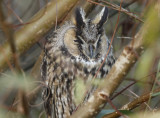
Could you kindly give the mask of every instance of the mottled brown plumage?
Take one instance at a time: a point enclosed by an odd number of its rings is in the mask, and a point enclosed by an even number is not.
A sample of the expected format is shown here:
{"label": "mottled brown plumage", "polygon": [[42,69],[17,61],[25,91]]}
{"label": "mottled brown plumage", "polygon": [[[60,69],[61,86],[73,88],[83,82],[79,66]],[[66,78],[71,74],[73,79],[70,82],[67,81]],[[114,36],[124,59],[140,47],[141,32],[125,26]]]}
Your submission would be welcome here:
{"label": "mottled brown plumage", "polygon": [[[77,9],[75,15],[75,20],[72,22],[67,22],[57,30],[52,33],[47,37],[47,41],[45,45],[44,51],[44,55],[41,69],[42,71],[42,78],[46,85],[43,92],[44,104],[45,109],[48,117],[61,118],[65,118],[71,115],[76,108],[75,99],[75,83],[76,79],[80,79],[84,81],[84,84],[90,83],[91,80],[94,76],[103,61],[109,47],[110,43],[103,29],[103,24],[107,21],[108,12],[107,8],[103,8],[101,12],[92,20],[85,18],[85,14],[83,9]],[[114,62],[114,56],[113,58],[112,47],[103,66],[97,76],[97,80],[98,79],[104,78],[107,74]],[[93,92],[96,87],[93,85],[88,94],[84,97],[84,102],[87,101],[90,96]]]}

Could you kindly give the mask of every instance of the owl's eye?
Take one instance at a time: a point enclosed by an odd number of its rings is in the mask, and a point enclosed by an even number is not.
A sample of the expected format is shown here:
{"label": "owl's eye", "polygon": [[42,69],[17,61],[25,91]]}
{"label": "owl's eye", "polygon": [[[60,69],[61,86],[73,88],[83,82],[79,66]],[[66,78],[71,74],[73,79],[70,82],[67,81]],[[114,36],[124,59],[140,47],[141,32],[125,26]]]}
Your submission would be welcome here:
{"label": "owl's eye", "polygon": [[82,40],[78,39],[73,41],[76,42],[79,44],[83,44]]}
{"label": "owl's eye", "polygon": [[80,36],[78,36],[76,41],[75,39],[74,41],[79,43],[81,44],[84,44],[85,43],[84,39]]}
{"label": "owl's eye", "polygon": [[97,46],[97,44],[98,46],[101,41],[101,37],[100,33],[97,37],[97,39],[94,45],[96,48]]}

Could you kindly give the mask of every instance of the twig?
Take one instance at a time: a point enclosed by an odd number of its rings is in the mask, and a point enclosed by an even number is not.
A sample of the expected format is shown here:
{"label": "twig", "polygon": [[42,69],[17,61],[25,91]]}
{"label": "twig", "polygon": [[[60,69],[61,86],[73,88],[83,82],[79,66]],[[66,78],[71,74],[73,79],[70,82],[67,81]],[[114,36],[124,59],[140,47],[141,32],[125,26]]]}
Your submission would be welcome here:
{"label": "twig", "polygon": [[134,39],[131,37],[116,37],[120,39],[122,38],[125,39]]}
{"label": "twig", "polygon": [[[160,88],[158,88],[156,89],[152,92],[150,92],[146,94],[140,96],[131,102],[127,104],[120,108],[120,110],[128,110],[128,111],[133,109],[139,106],[143,103],[147,101],[151,98],[151,99],[155,97],[157,97],[152,95],[158,92],[160,92]],[[113,113],[105,115],[105,116],[102,117],[104,118],[115,118],[120,116],[120,114],[116,112],[113,112]]]}
{"label": "twig", "polygon": [[[135,96],[135,98],[136,98],[140,97],[135,93],[129,89],[128,90],[131,94]],[[150,106],[145,102],[143,103],[151,110],[152,110]]]}
{"label": "twig", "polygon": [[[139,22],[145,22],[138,17],[138,16],[131,12],[130,12],[127,10],[123,8],[120,10],[123,14],[124,13],[136,19],[137,20],[141,21]],[[117,5],[106,1],[100,0],[102,2],[110,6],[107,7],[109,7],[118,11],[119,11],[120,7],[120,6]],[[99,5],[104,7],[105,5],[95,2],[91,0],[87,0],[87,1],[92,3],[95,4]]]}
{"label": "twig", "polygon": [[137,82],[134,82],[130,84],[126,87],[113,96],[111,97],[111,101],[112,100],[122,93],[123,92],[136,83]]}
{"label": "twig", "polygon": [[[156,86],[156,81],[158,81],[159,70],[159,66],[158,68],[158,72],[157,72],[155,77],[153,74],[154,78],[153,85],[151,91],[151,93],[153,93]],[[149,98],[147,103],[149,104],[151,102],[151,98]],[[147,110],[147,106],[145,109],[145,113]],[[160,60],[159,63],[158,65],[160,65]]]}
{"label": "twig", "polygon": [[19,22],[23,24],[23,20],[19,17],[11,7],[12,6],[10,6],[7,4],[5,4],[7,7],[18,20]]}
{"label": "twig", "polygon": [[127,117],[119,111],[113,104],[109,97],[106,97],[107,101],[112,107],[112,109],[113,107],[115,111],[119,114],[121,115],[119,116],[123,116],[125,118]]}
{"label": "twig", "polygon": [[[122,12],[136,19],[136,20],[140,20],[139,21],[144,23],[144,21],[138,17],[138,16],[131,12],[130,12],[127,10],[123,8],[122,7],[121,12]],[[106,1],[101,0],[101,2],[102,2],[110,6],[112,6],[110,7],[116,10],[119,10],[120,6],[117,5]]]}
{"label": "twig", "polygon": [[[131,79],[125,78],[125,80],[127,80],[134,81],[134,82],[130,84],[126,87],[117,93],[113,96],[111,97],[111,101],[112,100],[118,96],[118,95],[122,93],[133,85],[138,82],[144,82],[140,79],[145,79],[145,78],[157,73],[158,72],[154,72],[150,74],[137,80],[135,79]],[[146,82],[144,83],[151,84],[147,82]]]}
{"label": "twig", "polygon": [[[126,4],[122,5],[122,8],[125,8],[131,5],[137,1],[133,0],[132,1]],[[112,12],[109,16],[110,17],[114,16],[117,12],[118,14],[118,11],[116,11]]]}

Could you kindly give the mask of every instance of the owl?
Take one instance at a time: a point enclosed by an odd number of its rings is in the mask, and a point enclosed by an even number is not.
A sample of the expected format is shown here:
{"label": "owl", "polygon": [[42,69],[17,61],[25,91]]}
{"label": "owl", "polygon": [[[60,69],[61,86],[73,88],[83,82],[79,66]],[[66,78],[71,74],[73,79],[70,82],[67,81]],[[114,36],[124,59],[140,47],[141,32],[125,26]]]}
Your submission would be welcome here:
{"label": "owl", "polygon": [[[77,106],[75,102],[75,92],[76,88],[75,83],[77,79],[81,79],[85,85],[89,85],[86,83],[90,83],[93,78],[98,70],[106,55],[108,50],[109,52],[105,61],[99,72],[96,77],[96,79],[101,80],[105,78],[115,61],[112,51],[112,46],[109,50],[110,42],[107,37],[104,30],[103,25],[107,21],[108,15],[108,10],[105,6],[97,16],[96,14],[95,18],[91,19],[86,18],[84,10],[81,8],[76,8],[75,13],[73,20],[67,22],[56,30],[48,35],[46,43],[44,47],[44,55],[41,68],[41,72],[42,78],[46,86],[43,89],[43,93],[44,107],[48,118],[65,118],[69,117],[73,113]],[[96,89],[94,84],[88,91],[83,101],[86,102]]]}

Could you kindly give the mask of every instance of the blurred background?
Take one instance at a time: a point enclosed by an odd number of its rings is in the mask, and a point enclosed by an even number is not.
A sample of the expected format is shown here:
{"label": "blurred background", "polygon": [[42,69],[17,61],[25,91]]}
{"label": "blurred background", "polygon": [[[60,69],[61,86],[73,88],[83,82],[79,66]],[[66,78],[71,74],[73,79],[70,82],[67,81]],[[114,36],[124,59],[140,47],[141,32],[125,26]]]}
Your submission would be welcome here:
{"label": "blurred background", "polygon": [[[59,20],[58,15],[62,12],[59,6],[60,0],[0,0],[1,5],[0,12],[1,10],[0,18],[1,16],[0,35],[0,65],[7,62],[6,66],[0,66],[0,113],[0,117],[6,118],[11,117],[25,117],[26,114],[32,118],[42,117],[43,118],[45,117],[43,106],[43,102],[41,96],[41,85],[44,85],[41,81],[40,72],[41,56],[46,37],[50,31],[52,31],[58,27],[58,26],[63,24],[65,20],[70,20],[70,16],[74,15],[74,8],[81,6],[86,8],[88,18],[91,18],[100,11],[102,7],[101,5],[106,5],[109,9],[109,17],[105,27],[106,34],[111,41],[114,31],[115,31],[114,39],[112,43],[116,59],[118,58],[124,48],[132,41],[134,41],[134,37],[137,33],[145,21],[147,16],[147,12],[151,7],[154,0],[124,0],[122,3],[122,8],[127,12],[121,12],[118,21],[117,21],[119,13],[117,9],[118,9],[121,3],[121,0],[87,0],[80,0],[74,3],[72,7],[68,7],[71,9],[68,13],[63,20]],[[111,98],[112,102],[115,106],[118,109],[129,102],[133,100],[142,94],[150,92],[154,89],[160,86],[160,60],[160,41],[159,32],[155,34],[148,32],[151,39],[155,37],[159,39],[151,43],[145,51],[142,56],[137,55],[138,60],[131,70],[124,79],[122,83],[116,91]],[[17,51],[16,53],[17,55],[15,60],[13,56],[5,56],[6,50],[8,49],[6,45],[12,45],[8,35],[13,35],[14,38],[14,33],[19,32],[26,26],[35,23],[41,19],[45,14],[43,14],[35,20],[30,20],[41,10],[49,10],[45,6],[51,2],[54,3],[58,14],[52,14],[57,20],[52,23],[50,27],[45,29],[45,32],[39,36],[37,36],[36,41],[32,42],[32,41],[25,47],[23,45],[23,51],[19,51],[17,45],[15,37],[13,42]],[[160,106],[160,99],[159,94],[155,98],[148,101],[142,104],[130,112],[128,113],[132,114],[138,111],[155,111],[159,110]],[[104,110],[96,117],[99,118],[108,113],[115,111],[115,110],[110,104],[106,104]],[[13,72],[21,70],[23,71],[17,74]],[[27,109],[22,109],[21,106],[27,106]],[[154,26],[152,30],[158,30]],[[126,89],[122,94],[120,91]],[[20,104],[20,100],[23,100],[22,104]],[[1,61],[5,58],[6,62]],[[24,34],[27,38],[29,35]],[[6,34],[7,31],[11,33]],[[89,10],[85,7],[88,6]],[[116,97],[112,97],[115,95],[117,95]],[[28,105],[24,105],[25,102]],[[158,6],[160,7],[160,3]],[[152,20],[149,22],[153,22]],[[18,62],[14,61],[17,60]]]}

